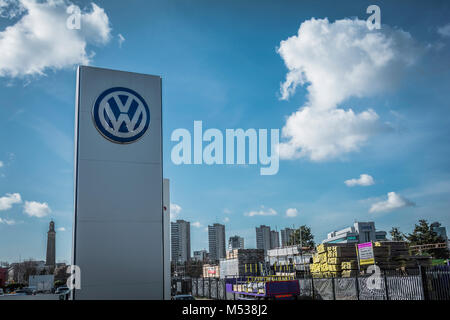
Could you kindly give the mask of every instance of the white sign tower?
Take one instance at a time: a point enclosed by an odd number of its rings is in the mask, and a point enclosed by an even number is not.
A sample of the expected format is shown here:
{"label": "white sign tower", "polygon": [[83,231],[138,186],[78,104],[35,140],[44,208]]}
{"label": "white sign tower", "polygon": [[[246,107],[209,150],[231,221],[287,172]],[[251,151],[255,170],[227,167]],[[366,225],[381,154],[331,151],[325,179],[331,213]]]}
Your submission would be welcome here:
{"label": "white sign tower", "polygon": [[77,73],[75,132],[75,202],[72,263],[81,269],[81,288],[74,292],[73,299],[166,299],[164,289],[167,278],[164,271],[169,258],[164,249],[163,200],[161,100],[161,78],[156,76],[80,66]]}

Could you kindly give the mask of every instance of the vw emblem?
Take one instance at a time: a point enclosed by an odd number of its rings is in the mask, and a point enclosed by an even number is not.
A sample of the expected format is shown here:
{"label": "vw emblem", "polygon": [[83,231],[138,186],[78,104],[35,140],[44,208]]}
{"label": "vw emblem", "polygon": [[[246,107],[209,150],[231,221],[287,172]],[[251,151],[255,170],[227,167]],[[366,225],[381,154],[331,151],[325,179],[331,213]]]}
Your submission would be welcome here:
{"label": "vw emblem", "polygon": [[106,138],[114,142],[123,144],[134,142],[143,136],[149,126],[150,120],[150,112],[148,106],[143,98],[136,92],[130,89],[122,87],[116,87],[105,90],[96,100],[92,111],[93,115],[93,121],[98,131]]}

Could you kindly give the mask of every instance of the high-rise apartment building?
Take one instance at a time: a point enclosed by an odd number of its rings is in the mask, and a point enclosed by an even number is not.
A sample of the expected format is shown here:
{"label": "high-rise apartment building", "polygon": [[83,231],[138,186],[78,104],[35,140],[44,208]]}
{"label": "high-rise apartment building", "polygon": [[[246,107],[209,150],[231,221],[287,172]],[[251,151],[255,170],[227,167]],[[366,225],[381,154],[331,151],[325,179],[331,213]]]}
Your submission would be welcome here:
{"label": "high-rise apartment building", "polygon": [[228,250],[239,249],[244,249],[244,238],[236,235],[231,237],[230,236],[228,243]]}
{"label": "high-rise apartment building", "polygon": [[282,230],[281,231],[281,243],[283,247],[286,246],[294,244],[292,238],[295,230],[291,228],[286,228]]}
{"label": "high-rise apartment building", "polygon": [[175,222],[171,222],[171,254],[172,262],[183,263],[190,260],[191,256],[190,230],[190,222],[182,220],[178,220]]}
{"label": "high-rise apartment building", "polygon": [[257,249],[262,249],[267,250],[271,249],[271,239],[270,228],[269,226],[261,225],[260,227],[256,227],[256,239]]}
{"label": "high-rise apartment building", "polygon": [[218,261],[226,256],[225,245],[226,247],[225,238],[225,226],[221,224],[216,223],[208,226],[209,253],[209,259],[212,261]]}
{"label": "high-rise apartment building", "polygon": [[277,231],[274,230],[270,231],[270,249],[279,248],[280,246],[279,236],[279,232]]}

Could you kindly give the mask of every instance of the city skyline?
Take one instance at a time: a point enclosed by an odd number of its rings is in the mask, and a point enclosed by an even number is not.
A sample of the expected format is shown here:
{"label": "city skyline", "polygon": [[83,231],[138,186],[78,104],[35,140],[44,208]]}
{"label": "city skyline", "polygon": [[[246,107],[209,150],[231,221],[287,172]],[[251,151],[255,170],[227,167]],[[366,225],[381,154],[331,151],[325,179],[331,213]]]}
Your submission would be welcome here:
{"label": "city skyline", "polygon": [[[0,261],[19,261],[30,257],[44,261],[49,220],[55,221],[57,234],[56,261],[70,262],[72,253],[74,126],[74,112],[76,65],[83,64],[162,76],[164,177],[171,180],[170,192],[172,221],[179,219],[191,222],[191,251],[208,248],[208,224],[225,224],[226,236],[237,235],[243,237],[247,248],[256,247],[255,226],[267,225],[276,230],[307,225],[320,243],[329,232],[349,226],[355,221],[375,221],[378,229],[389,232],[392,226],[409,233],[420,218],[450,226],[450,168],[447,160],[450,154],[448,92],[450,77],[445,68],[450,54],[449,4],[438,0],[435,7],[415,0],[407,4],[380,0],[382,22],[380,30],[367,30],[366,24],[368,3],[337,3],[332,1],[279,3],[264,1],[253,3],[200,1],[195,6],[179,1],[172,3],[156,1],[134,2],[125,7],[116,2],[102,1],[77,1],[87,22],[78,31],[50,26],[47,21],[67,22],[67,3],[29,2],[27,10],[19,11],[1,5],[0,36],[11,41],[0,41],[0,51],[13,53],[0,61],[0,139]],[[258,165],[175,165],[170,156],[174,143],[170,138],[173,131],[180,128],[192,129],[195,121],[203,121],[204,128],[216,128],[222,132],[229,128],[280,129],[281,154],[278,174],[261,177]],[[32,21],[41,21],[47,37],[40,38]],[[55,19],[31,19],[48,15]],[[34,36],[36,41],[26,41],[27,36]]]}
{"label": "city skyline", "polygon": [[[194,256],[197,251],[200,255],[204,252],[209,256],[210,252],[206,248],[196,249],[191,249],[190,221],[178,219],[177,221],[171,223],[170,239],[171,261],[174,262],[174,256],[179,256],[177,261],[183,263],[190,260],[199,260]],[[53,220],[50,220],[46,243],[47,249],[45,254],[46,258],[41,259],[31,256],[27,258],[10,261],[0,259],[0,263],[14,263],[26,261],[37,261],[45,262],[45,265],[55,265],[59,263],[67,263],[67,261],[56,261],[54,256],[55,238],[56,233]],[[273,233],[276,230],[270,230],[270,226],[261,225],[260,227],[268,228],[269,249],[281,248],[286,246],[295,245],[299,245],[290,238],[298,228],[291,228],[287,227],[278,232],[278,246],[273,245]],[[388,240],[392,237],[384,230],[375,229],[375,223],[372,221],[365,222],[359,221],[354,221],[357,233],[359,232],[357,225],[373,225],[373,238],[361,239],[352,238],[352,242],[379,241],[384,241]],[[245,238],[238,235],[227,236],[224,228],[226,246],[224,251],[231,251],[230,246],[231,241],[236,241],[239,237],[239,242],[243,246],[235,248],[244,249],[255,249],[259,246],[257,242],[249,246]],[[314,238],[316,244],[333,242],[333,238],[337,233],[341,233],[340,237],[347,233],[353,236],[355,231],[349,230],[351,227],[340,230],[330,230],[326,238],[319,240]],[[446,226],[441,226],[433,229],[440,237],[447,238]],[[177,251],[180,251],[180,254],[174,254],[174,245]],[[283,231],[286,232],[286,242],[283,238]],[[378,236],[381,232],[384,236],[380,238]],[[437,222],[429,222],[431,226]],[[50,240],[54,242],[49,245]],[[49,260],[56,263],[49,263]],[[179,249],[180,245],[184,249]],[[255,227],[257,233],[258,227]],[[247,243],[245,247],[243,242]],[[214,224],[210,227],[214,228]],[[221,224],[215,224],[222,226]]]}

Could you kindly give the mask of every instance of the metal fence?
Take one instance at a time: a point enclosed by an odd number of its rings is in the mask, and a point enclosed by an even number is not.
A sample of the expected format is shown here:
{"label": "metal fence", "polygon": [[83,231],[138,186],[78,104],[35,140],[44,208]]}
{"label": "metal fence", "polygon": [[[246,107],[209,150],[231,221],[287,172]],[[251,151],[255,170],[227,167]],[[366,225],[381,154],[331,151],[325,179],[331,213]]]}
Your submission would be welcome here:
{"label": "metal fence", "polygon": [[[300,293],[297,299],[332,300],[450,300],[450,269],[447,265],[447,267],[410,270],[406,273],[392,272],[386,271],[379,275],[370,275],[345,278],[304,278],[298,279],[299,283]],[[185,281],[189,284],[171,286],[176,291],[181,287],[183,292],[176,293],[189,293],[194,296],[220,300],[231,300],[236,299],[235,293],[227,292],[225,279],[207,278],[197,278],[199,279],[177,280],[176,281]]]}
{"label": "metal fence", "polygon": [[234,300],[234,295],[226,291],[226,284],[224,279],[210,278],[200,278],[196,279],[191,279],[191,292],[182,292],[185,293],[190,293],[194,296],[217,300]]}

